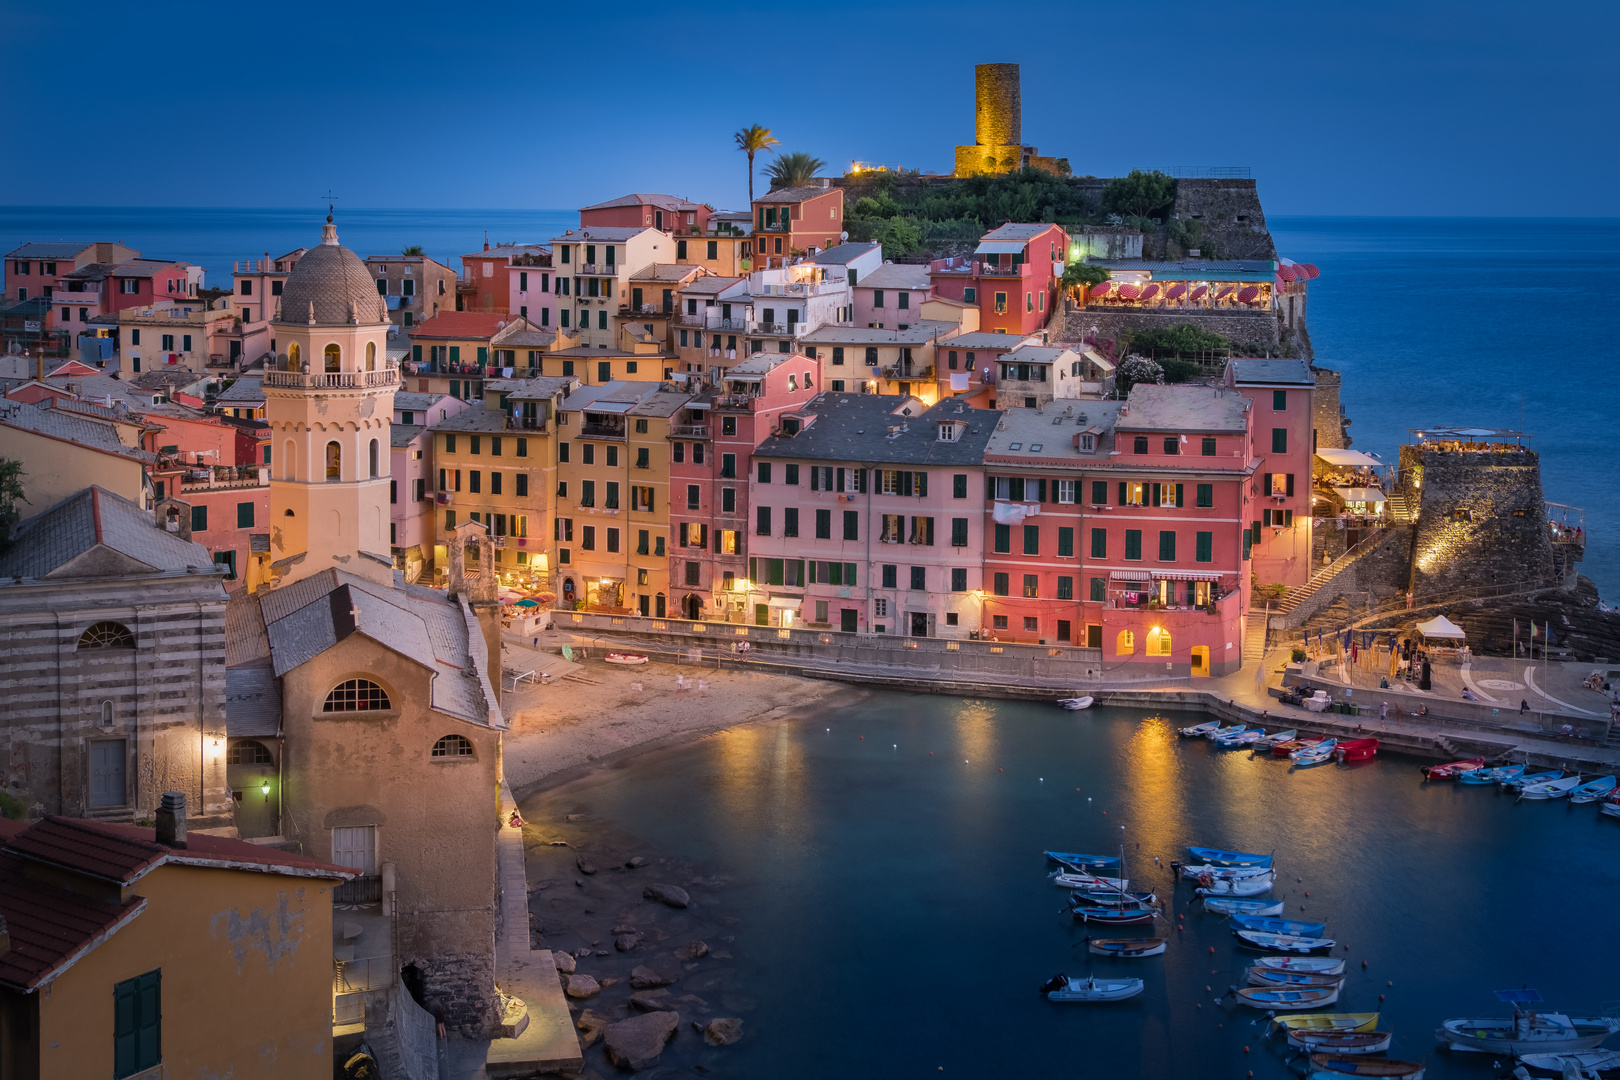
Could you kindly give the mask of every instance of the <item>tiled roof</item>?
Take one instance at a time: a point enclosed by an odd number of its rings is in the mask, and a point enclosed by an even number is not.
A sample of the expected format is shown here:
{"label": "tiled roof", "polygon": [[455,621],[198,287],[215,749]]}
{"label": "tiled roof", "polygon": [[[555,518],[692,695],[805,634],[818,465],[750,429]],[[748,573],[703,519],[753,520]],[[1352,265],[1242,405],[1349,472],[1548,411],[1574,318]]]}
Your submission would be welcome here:
{"label": "tiled roof", "polygon": [[225,610],[225,663],[227,668],[267,661],[270,653],[259,596],[241,588],[229,594]]}
{"label": "tiled roof", "polygon": [[776,204],[804,202],[817,197],[837,193],[841,194],[842,189],[831,187],[809,186],[807,187],[784,188],[770,191],[756,198],[755,202],[759,204]]}
{"label": "tiled roof", "polygon": [[505,395],[510,400],[548,400],[560,393],[565,395],[579,385],[579,379],[574,376],[542,376],[528,379],[504,379],[490,380],[485,384],[487,389]]}
{"label": "tiled roof", "polygon": [[654,263],[632,274],[629,279],[633,281],[678,282],[690,276],[706,276],[706,271],[701,266],[666,263]]}
{"label": "tiled roof", "polygon": [[1009,222],[983,235],[980,241],[1013,241],[1030,240],[1054,227],[1051,223],[1013,223]]}
{"label": "tiled roof", "polygon": [[691,296],[717,294],[745,279],[738,277],[728,277],[710,274],[697,279],[686,284],[682,289],[682,294]]}
{"label": "tiled roof", "polygon": [[441,313],[417,324],[410,332],[413,340],[425,338],[456,339],[488,339],[515,317],[510,314],[498,312],[441,312]]}
{"label": "tiled roof", "polygon": [[1273,359],[1233,358],[1228,363],[1235,385],[1268,385],[1273,384],[1315,386],[1315,377],[1307,361],[1300,359]]}
{"label": "tiled roof", "polygon": [[1076,465],[1091,462],[1109,462],[1111,446],[1102,438],[1095,439],[1093,451],[1087,452],[1076,448],[1074,436],[1082,431],[1103,436],[1112,426],[1123,403],[1115,401],[1074,401],[1054,400],[1041,409],[1018,408],[1005,410],[985,448],[985,457],[998,460],[1012,458],[1038,465]]}
{"label": "tiled roof", "polygon": [[808,261],[820,265],[846,265],[882,246],[876,242],[866,243],[851,242],[839,244],[810,256]]}
{"label": "tiled roof", "polygon": [[155,461],[155,456],[148,452],[125,446],[120,440],[116,428],[108,423],[53,408],[41,408],[21,402],[0,400],[0,425],[26,430],[120,457],[149,463]]}
{"label": "tiled roof", "polygon": [[1170,385],[1136,384],[1131,389],[1127,402],[1116,423],[1117,431],[1180,433],[1198,433],[1243,432],[1246,428],[1246,416],[1249,400],[1233,390],[1201,385]]}
{"label": "tiled roof", "polygon": [[553,238],[553,243],[622,243],[652,229],[642,226],[626,227],[585,226],[576,230],[569,230],[560,236]]}
{"label": "tiled roof", "polygon": [[224,391],[215,398],[215,404],[264,404],[266,400],[262,387],[263,380],[261,376],[245,376],[237,379]]}
{"label": "tiled roof", "polygon": [[22,860],[18,855],[0,854],[0,916],[4,917],[10,940],[10,949],[0,956],[0,982],[28,993],[48,982],[144,911],[148,900],[137,896],[121,904],[103,902],[22,877]]}
{"label": "tiled roof", "polygon": [[407,447],[420,435],[427,429],[424,425],[395,423],[390,425],[390,447]]}
{"label": "tiled roof", "polygon": [[703,204],[691,202],[673,195],[632,193],[618,198],[581,208],[580,213],[595,210],[649,205],[677,212],[695,211],[704,208]]}
{"label": "tiled roof", "polygon": [[956,328],[958,324],[936,320],[919,320],[908,324],[906,330],[829,325],[822,326],[802,335],[799,340],[812,345],[919,345]]}
{"label": "tiled roof", "polygon": [[1012,350],[1027,340],[1024,336],[1014,334],[1001,334],[985,331],[975,331],[954,336],[947,341],[941,341],[940,345],[959,349]]}
{"label": "tiled roof", "polygon": [[932,284],[927,267],[915,264],[885,263],[861,278],[856,286],[860,288],[890,288],[904,290],[925,290]]}
{"label": "tiled roof", "polygon": [[212,574],[221,572],[204,546],[185,540],[156,527],[152,514],[126,499],[97,486],[89,487],[24,522],[19,528],[15,543],[0,559],[0,577],[42,578],[96,546],[105,546],[159,572],[194,572]]}
{"label": "tiled roof", "polygon": [[225,669],[225,709],[227,734],[231,737],[274,737],[280,733],[281,717],[281,695],[271,666],[261,665]]}
{"label": "tiled roof", "polygon": [[499,410],[490,409],[479,404],[475,404],[467,408],[445,417],[430,426],[433,431],[472,432],[477,433],[490,432],[500,432],[506,429],[507,415]]}
{"label": "tiled roof", "polygon": [[384,298],[379,295],[372,273],[354,252],[336,242],[335,230],[327,230],[330,238],[306,252],[297,262],[285,281],[279,307],[279,321],[302,325],[312,320],[319,325],[375,325],[389,322]]}
{"label": "tiled roof", "polygon": [[479,251],[472,252],[462,256],[463,261],[478,259],[482,257],[511,259],[522,256],[548,255],[552,252],[548,246],[537,244],[501,244]]}
{"label": "tiled roof", "polygon": [[[822,393],[800,411],[815,417],[794,436],[769,436],[755,451],[755,457],[816,459],[870,464],[981,465],[985,446],[1001,415],[996,411],[967,408],[962,402],[947,399],[929,409],[915,398],[841,393]],[[964,421],[969,427],[953,441],[940,440],[937,421]]]}
{"label": "tiled roof", "polygon": [[450,398],[448,394],[400,391],[394,394],[394,410],[399,411],[410,411],[415,412],[426,411],[443,400]]}
{"label": "tiled roof", "polygon": [[89,242],[63,242],[32,242],[26,243],[7,254],[5,258],[30,259],[62,259],[73,258],[94,244]]}
{"label": "tiled roof", "polygon": [[544,348],[555,342],[557,336],[555,331],[538,326],[523,316],[510,317],[506,326],[497,330],[492,339],[492,345],[517,347]]}

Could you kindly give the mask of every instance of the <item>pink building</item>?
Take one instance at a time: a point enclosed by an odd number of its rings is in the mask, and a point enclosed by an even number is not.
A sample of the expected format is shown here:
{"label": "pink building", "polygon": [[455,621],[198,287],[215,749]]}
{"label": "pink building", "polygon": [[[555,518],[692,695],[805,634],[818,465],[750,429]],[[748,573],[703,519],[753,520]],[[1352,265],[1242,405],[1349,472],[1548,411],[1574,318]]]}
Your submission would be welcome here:
{"label": "pink building", "polygon": [[932,296],[932,284],[928,269],[920,265],[885,262],[881,266],[859,278],[853,289],[853,324],[870,328],[903,328],[923,318],[921,304]]}
{"label": "pink building", "polygon": [[394,394],[390,458],[390,544],[396,567],[405,574],[407,581],[416,581],[423,571],[431,567],[435,540],[432,426],[468,408],[472,403],[446,394],[402,392]]}
{"label": "pink building", "polygon": [[759,354],[732,365],[724,375],[723,392],[689,401],[672,424],[670,479],[670,587],[680,618],[752,622],[749,610],[750,496],[755,447],[783,424],[783,417],[807,404],[817,394],[818,363],[800,354]]}
{"label": "pink building", "polygon": [[555,293],[553,287],[552,253],[548,247],[538,252],[515,256],[507,266],[508,286],[509,293],[507,311],[525,317],[536,326],[549,329],[557,326]]}
{"label": "pink building", "polygon": [[1056,224],[1009,223],[985,234],[972,257],[935,260],[928,267],[936,295],[978,305],[981,331],[1027,335],[1045,328],[1057,302],[1061,273],[1068,249],[1068,234]]}
{"label": "pink building", "polygon": [[1254,553],[1253,571],[1262,586],[1278,581],[1291,587],[1305,584],[1312,574],[1311,557],[1313,537],[1312,499],[1313,431],[1312,414],[1315,377],[1307,361],[1295,359],[1234,359],[1228,362],[1222,382],[1253,402],[1254,450],[1260,461],[1255,469],[1256,500],[1252,517],[1248,521]]}
{"label": "pink building", "polygon": [[595,227],[650,228],[673,234],[698,235],[706,232],[713,210],[710,206],[669,195],[635,193],[580,209],[580,224],[582,229]]}

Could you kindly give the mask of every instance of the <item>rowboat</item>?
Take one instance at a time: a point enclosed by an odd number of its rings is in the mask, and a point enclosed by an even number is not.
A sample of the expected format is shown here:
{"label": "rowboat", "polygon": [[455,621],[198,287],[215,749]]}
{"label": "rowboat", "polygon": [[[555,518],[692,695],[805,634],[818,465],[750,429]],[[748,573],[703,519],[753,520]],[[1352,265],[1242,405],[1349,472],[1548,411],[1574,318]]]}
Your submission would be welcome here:
{"label": "rowboat", "polygon": [[1320,764],[1333,759],[1337,744],[1336,740],[1329,739],[1310,747],[1304,748],[1295,751],[1289,755],[1291,761],[1297,766],[1307,766]]}
{"label": "rowboat", "polygon": [[1273,755],[1287,757],[1293,752],[1306,746],[1324,741],[1325,736],[1309,736],[1290,740],[1277,742],[1272,745]]}
{"label": "rowboat", "polygon": [[1234,879],[1207,878],[1207,884],[1202,884],[1195,890],[1198,895],[1203,897],[1220,896],[1255,896],[1271,890],[1274,884],[1274,877],[1268,874],[1264,876]]}
{"label": "rowboat", "polygon": [[[1620,1077],[1620,1051],[1598,1050],[1563,1053],[1521,1054],[1516,1068],[1510,1075],[1521,1080],[1540,1080],[1547,1078],[1559,1080],[1572,1074],[1584,1079],[1613,1080]],[[1566,1062],[1571,1071],[1565,1072]]]}
{"label": "rowboat", "polygon": [[1107,925],[1129,925],[1151,922],[1159,916],[1157,910],[1150,908],[1077,906],[1072,908],[1073,917],[1077,921]]}
{"label": "rowboat", "polygon": [[1259,916],[1277,916],[1283,913],[1285,906],[1284,902],[1266,899],[1211,898],[1205,901],[1205,907],[1212,912],[1229,915],[1240,914]]}
{"label": "rowboat", "polygon": [[1218,729],[1222,726],[1219,721],[1210,721],[1198,724],[1179,728],[1177,733],[1184,737],[1201,737],[1210,732]]}
{"label": "rowboat", "polygon": [[1166,950],[1167,938],[1097,938],[1087,939],[1089,953],[1112,956],[1123,958],[1140,958],[1163,954]]}
{"label": "rowboat", "polygon": [[1305,954],[1328,952],[1338,943],[1332,939],[1323,937],[1275,934],[1262,931],[1234,930],[1234,934],[1245,946],[1263,951]]}
{"label": "rowboat", "polygon": [[1485,759],[1476,757],[1440,765],[1424,766],[1420,769],[1428,780],[1453,780],[1462,772],[1482,768]]}
{"label": "rowboat", "polygon": [[1078,906],[1111,906],[1115,907],[1157,905],[1156,895],[1150,891],[1134,892],[1119,892],[1102,890],[1078,891],[1071,893],[1071,902]]}
{"label": "rowboat", "polygon": [[1092,696],[1081,696],[1072,698],[1060,699],[1056,702],[1063,708],[1070,711],[1076,711],[1086,709],[1093,703],[1094,699]]}
{"label": "rowboat", "polygon": [[1215,739],[1236,734],[1245,730],[1247,725],[1240,723],[1223,727],[1219,726],[1211,730],[1205,731],[1203,734],[1206,739]]}
{"label": "rowboat", "polygon": [[1457,784],[1498,784],[1524,775],[1524,765],[1499,765],[1493,769],[1469,769],[1466,773],[1457,773]]}
{"label": "rowboat", "polygon": [[1580,783],[1580,776],[1575,774],[1548,782],[1524,786],[1519,789],[1519,798],[1536,800],[1555,799],[1569,795]]}
{"label": "rowboat", "polygon": [[1339,975],[1345,972],[1345,960],[1326,957],[1289,956],[1266,956],[1255,958],[1253,962],[1254,966],[1274,969],[1325,975]]}
{"label": "rowboat", "polygon": [[1612,795],[1600,805],[1600,813],[1609,816],[1620,817],[1620,794]]}
{"label": "rowboat", "polygon": [[1298,735],[1297,729],[1289,729],[1264,736],[1257,740],[1254,745],[1256,749],[1273,747],[1278,743],[1294,740]]}
{"label": "rowboat", "polygon": [[1123,891],[1129,888],[1129,879],[1110,877],[1102,877],[1076,871],[1060,871],[1048,875],[1054,884],[1071,889]]}
{"label": "rowboat", "polygon": [[1145,986],[1141,979],[1098,979],[1094,977],[1075,979],[1059,974],[1042,986],[1041,991],[1051,1002],[1102,1002],[1123,1000],[1140,994]]}
{"label": "rowboat", "polygon": [[1375,738],[1363,738],[1339,743],[1335,749],[1335,754],[1341,762],[1351,762],[1371,759],[1376,755],[1379,744],[1379,740]]}
{"label": "rowboat", "polygon": [[1273,866],[1274,855],[1228,851],[1203,847],[1191,846],[1187,849],[1193,854],[1213,866],[1228,868],[1264,868]]}
{"label": "rowboat", "polygon": [[1342,975],[1320,975],[1311,973],[1282,971],[1261,967],[1251,967],[1246,970],[1247,981],[1251,986],[1277,988],[1315,988],[1340,986],[1344,980]]}
{"label": "rowboat", "polygon": [[1347,1076],[1401,1078],[1405,1080],[1421,1080],[1425,1070],[1424,1063],[1391,1059],[1381,1059],[1314,1052],[1311,1056],[1312,1065],[1330,1077]]}
{"label": "rowboat", "polygon": [[1209,864],[1184,865],[1180,869],[1182,877],[1190,879],[1200,879],[1207,876],[1211,878],[1233,880],[1266,876],[1275,872],[1271,867],[1234,867]]}
{"label": "rowboat", "polygon": [[1379,1021],[1380,1013],[1333,1013],[1301,1014],[1274,1018],[1271,1025],[1290,1031],[1308,1031],[1374,1032]]}
{"label": "rowboat", "polygon": [[1584,803],[1597,801],[1608,795],[1615,790],[1618,779],[1614,776],[1605,776],[1579,785],[1570,792],[1570,799],[1572,803]]}
{"label": "rowboat", "polygon": [[1116,856],[1109,856],[1051,851],[1047,851],[1043,853],[1048,860],[1060,863],[1073,869],[1082,870],[1087,867],[1101,868],[1118,866],[1120,859]]}
{"label": "rowboat", "polygon": [[1457,1050],[1498,1054],[1560,1052],[1595,1048],[1620,1029],[1620,1016],[1572,1017],[1562,1013],[1535,1011],[1535,1006],[1543,1000],[1538,991],[1528,988],[1496,992],[1497,999],[1514,1005],[1512,1017],[1457,1018],[1446,1020],[1435,1033],[1441,1044]]}
{"label": "rowboat", "polygon": [[1340,991],[1339,986],[1301,989],[1239,988],[1234,993],[1239,1003],[1263,1010],[1289,1011],[1313,1008],[1332,1004],[1337,1001]]}
{"label": "rowboat", "polygon": [[1320,936],[1325,933],[1325,923],[1282,919],[1278,918],[1236,914],[1231,916],[1230,921],[1233,926],[1248,930],[1264,931],[1271,933],[1300,936]]}
{"label": "rowboat", "polygon": [[1521,789],[1528,786],[1546,783],[1564,777],[1564,772],[1560,768],[1536,773],[1526,773],[1501,782],[1504,789]]}
{"label": "rowboat", "polygon": [[1306,1052],[1326,1051],[1341,1054],[1369,1054],[1385,1052],[1389,1049],[1392,1036],[1391,1032],[1383,1032],[1294,1030],[1290,1029],[1285,1033],[1289,1047]]}
{"label": "rowboat", "polygon": [[607,663],[625,666],[643,665],[648,663],[648,656],[644,654],[617,652],[607,652],[604,659]]}
{"label": "rowboat", "polygon": [[1241,731],[1231,735],[1217,737],[1213,741],[1218,748],[1228,749],[1251,745],[1265,734],[1263,729],[1255,728]]}

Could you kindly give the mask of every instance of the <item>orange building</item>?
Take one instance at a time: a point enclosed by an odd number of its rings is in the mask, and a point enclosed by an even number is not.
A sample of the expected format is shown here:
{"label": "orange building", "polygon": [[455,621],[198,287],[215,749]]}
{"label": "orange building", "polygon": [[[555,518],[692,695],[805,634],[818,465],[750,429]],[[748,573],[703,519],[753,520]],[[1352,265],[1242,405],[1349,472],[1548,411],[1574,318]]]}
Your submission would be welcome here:
{"label": "orange building", "polygon": [[844,191],[835,187],[812,186],[774,190],[756,198],[753,203],[754,219],[755,269],[779,268],[787,265],[793,256],[829,249],[839,244],[844,226]]}

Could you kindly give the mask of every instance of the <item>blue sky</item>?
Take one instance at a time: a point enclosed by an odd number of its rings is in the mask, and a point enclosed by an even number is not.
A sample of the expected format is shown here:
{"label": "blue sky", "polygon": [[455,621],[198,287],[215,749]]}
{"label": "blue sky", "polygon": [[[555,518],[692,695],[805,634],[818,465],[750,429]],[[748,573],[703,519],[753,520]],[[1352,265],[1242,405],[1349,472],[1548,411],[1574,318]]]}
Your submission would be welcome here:
{"label": "blue sky", "polygon": [[730,133],[753,122],[772,128],[788,150],[808,150],[839,170],[856,158],[947,172],[954,144],[972,142],[972,65],[996,61],[1022,64],[1025,140],[1095,176],[1168,165],[1249,165],[1271,214],[1612,215],[1617,192],[1614,125],[1620,4],[1300,3],[1281,5],[1025,3],[1009,9],[980,2],[636,5],[250,4],[179,10],[127,3],[42,4],[0,0],[0,58],[5,62],[10,141],[32,147],[0,174],[0,205],[308,206],[330,187],[351,207],[570,208],[632,190],[664,191],[731,207],[746,202],[746,169]]}

